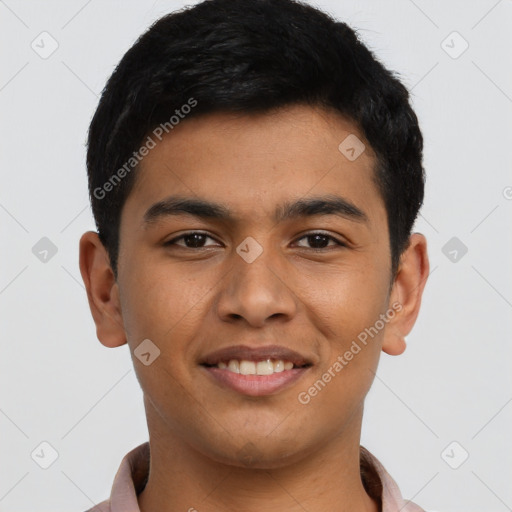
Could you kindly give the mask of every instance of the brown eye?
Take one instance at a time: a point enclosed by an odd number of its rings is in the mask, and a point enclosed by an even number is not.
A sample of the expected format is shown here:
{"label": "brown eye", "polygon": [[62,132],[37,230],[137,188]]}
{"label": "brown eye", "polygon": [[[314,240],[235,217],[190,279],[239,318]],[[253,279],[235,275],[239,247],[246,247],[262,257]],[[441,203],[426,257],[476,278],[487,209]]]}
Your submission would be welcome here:
{"label": "brown eye", "polygon": [[[204,242],[208,239],[214,239],[205,233],[199,232],[190,232],[182,235],[166,242],[164,245],[167,246],[177,245],[177,246],[191,249],[196,248],[201,248],[205,247]],[[183,240],[184,244],[179,244],[176,242]]]}
{"label": "brown eye", "polygon": [[316,233],[311,233],[304,236],[299,239],[300,240],[307,239],[307,241],[311,246],[310,248],[314,250],[321,250],[327,248],[330,241],[334,241],[334,246],[347,246],[335,238],[329,235],[322,233],[318,232]]}

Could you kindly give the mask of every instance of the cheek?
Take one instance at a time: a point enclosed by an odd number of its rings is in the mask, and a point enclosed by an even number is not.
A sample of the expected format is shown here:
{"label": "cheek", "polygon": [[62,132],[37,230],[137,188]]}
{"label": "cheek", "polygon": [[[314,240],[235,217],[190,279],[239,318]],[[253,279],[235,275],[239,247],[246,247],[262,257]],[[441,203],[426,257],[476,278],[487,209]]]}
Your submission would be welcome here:
{"label": "cheek", "polygon": [[298,289],[304,291],[304,302],[307,307],[313,309],[324,319],[331,329],[331,337],[343,340],[347,337],[357,335],[360,330],[375,322],[381,312],[386,309],[388,296],[388,272],[382,260],[371,254],[365,257],[351,258],[335,266],[321,266],[313,273],[300,273]]}
{"label": "cheek", "polygon": [[134,342],[139,338],[149,338],[166,345],[173,340],[179,341],[181,337],[177,334],[189,328],[201,309],[203,301],[207,299],[215,283],[205,272],[192,278],[189,272],[179,269],[176,265],[151,263],[148,259],[138,262],[135,257],[126,271],[123,282],[122,307],[126,325],[129,329],[131,337]]}
{"label": "cheek", "polygon": [[[381,350],[381,341],[386,325],[381,319],[381,315],[386,313],[388,306],[388,275],[385,266],[373,257],[364,264],[359,263],[338,269],[338,272],[323,276],[317,276],[314,289],[309,298],[308,308],[317,314],[317,326],[322,326],[322,331],[327,341],[322,365],[315,377],[323,381],[316,387],[323,389],[322,384],[328,383],[328,388],[335,394],[329,399],[342,400],[344,396],[364,396],[369,388],[373,379],[373,372],[377,366]],[[322,392],[326,398],[329,393]]]}
{"label": "cheek", "polygon": [[309,408],[307,411],[317,430],[325,430],[324,434],[333,433],[359,410],[371,386],[381,353],[381,337],[384,330],[371,330],[380,317],[384,306],[382,298],[383,294],[375,288],[363,286],[364,282],[360,280],[353,283],[343,280],[343,291],[336,291],[333,286],[329,289],[328,300],[320,303],[319,308],[322,312],[325,323],[326,341],[323,348],[324,356],[319,366],[297,393],[296,401]]}
{"label": "cheek", "polygon": [[[183,386],[188,389],[193,389],[189,365],[192,360],[193,343],[199,338],[196,334],[204,316],[204,305],[214,284],[203,278],[191,278],[187,272],[179,271],[170,265],[139,263],[134,259],[130,266],[133,270],[127,268],[123,280],[123,289],[126,293],[121,293],[121,301],[124,321],[133,362],[139,382],[156,407],[174,411],[179,417],[184,415],[182,400],[176,398],[182,395]],[[155,345],[157,350],[150,346],[158,355],[149,365],[143,364],[137,355],[137,349],[146,338]]]}

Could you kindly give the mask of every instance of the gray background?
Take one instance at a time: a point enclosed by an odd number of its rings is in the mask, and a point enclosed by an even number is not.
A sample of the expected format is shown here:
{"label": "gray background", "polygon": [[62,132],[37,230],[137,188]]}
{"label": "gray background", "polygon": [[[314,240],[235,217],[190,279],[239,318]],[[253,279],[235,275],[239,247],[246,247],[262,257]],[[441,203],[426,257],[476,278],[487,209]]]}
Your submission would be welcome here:
{"label": "gray background", "polygon": [[[512,387],[511,383],[512,233],[511,115],[512,111],[512,0],[448,1],[324,1],[316,3],[352,26],[382,61],[399,74],[411,91],[425,139],[426,201],[416,228],[428,237],[431,269],[419,318],[409,338],[407,351],[398,358],[382,354],[380,368],[367,400],[362,443],[378,457],[400,486],[403,494],[428,510],[455,512],[512,510],[511,465]],[[78,239],[83,232],[95,228],[88,203],[85,164],[86,131],[104,85],[120,58],[136,39],[157,17],[186,4],[180,1],[36,1],[0,0],[1,73],[0,78],[1,135],[0,170],[3,184],[0,188],[0,300],[1,322],[0,391],[0,512],[79,512],[106,498],[123,455],[148,438],[141,394],[126,345],[113,351],[98,343],[78,267]],[[59,455],[47,470],[40,467],[52,452],[40,444],[47,441]],[[31,453],[46,453],[36,464]],[[50,250],[46,236],[58,251]]]}

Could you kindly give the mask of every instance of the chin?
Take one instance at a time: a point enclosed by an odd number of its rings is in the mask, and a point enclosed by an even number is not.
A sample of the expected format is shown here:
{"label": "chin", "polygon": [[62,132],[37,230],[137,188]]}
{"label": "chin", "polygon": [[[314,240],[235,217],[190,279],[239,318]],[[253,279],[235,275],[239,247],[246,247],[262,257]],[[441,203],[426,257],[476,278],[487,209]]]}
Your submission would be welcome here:
{"label": "chin", "polygon": [[[221,444],[208,445],[208,450],[202,454],[216,462],[241,468],[266,470],[284,467],[299,461],[308,455],[309,450],[299,450],[300,442],[295,438],[281,439],[275,438],[273,439],[265,438],[253,441],[249,441],[239,440],[236,446],[233,446],[233,439],[229,439],[229,446],[225,445],[223,450]],[[216,449],[212,451],[214,445]]]}

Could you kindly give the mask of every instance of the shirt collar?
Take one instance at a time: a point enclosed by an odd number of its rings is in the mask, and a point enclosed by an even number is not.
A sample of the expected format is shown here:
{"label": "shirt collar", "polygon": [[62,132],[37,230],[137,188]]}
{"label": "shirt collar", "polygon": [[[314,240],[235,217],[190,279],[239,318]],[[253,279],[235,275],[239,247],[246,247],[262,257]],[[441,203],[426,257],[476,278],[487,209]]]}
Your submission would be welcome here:
{"label": "shirt collar", "polygon": [[[141,492],[146,484],[149,472],[150,447],[149,442],[145,442],[128,452],[124,457],[114,479],[110,498],[86,512],[140,512],[137,499],[137,495]],[[360,446],[361,474],[365,488],[370,496],[377,500],[381,500],[381,512],[425,512],[418,505],[403,499],[400,491],[396,483],[375,456],[362,446]]]}

